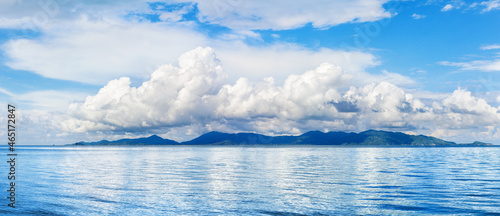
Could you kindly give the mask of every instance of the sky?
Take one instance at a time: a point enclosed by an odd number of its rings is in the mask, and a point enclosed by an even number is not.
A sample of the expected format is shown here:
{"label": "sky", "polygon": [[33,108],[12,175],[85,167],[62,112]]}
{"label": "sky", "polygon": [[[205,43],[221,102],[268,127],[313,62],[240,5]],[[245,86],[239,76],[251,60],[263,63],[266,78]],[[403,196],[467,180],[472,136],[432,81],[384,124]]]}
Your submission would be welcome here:
{"label": "sky", "polygon": [[[384,0],[288,1],[277,0],[255,1],[237,0],[99,1],[55,0],[26,1],[20,0],[0,0],[0,105],[4,108],[0,120],[7,122],[7,104],[16,105],[17,143],[46,145],[140,137],[156,134],[164,138],[180,141],[188,140],[210,131],[235,132],[252,132],[270,135],[298,135],[312,130],[358,132],[370,129],[403,132],[409,134],[423,134],[461,143],[478,140],[500,145],[500,0],[465,1],[461,0],[395,1]],[[5,127],[0,136],[7,137]]]}

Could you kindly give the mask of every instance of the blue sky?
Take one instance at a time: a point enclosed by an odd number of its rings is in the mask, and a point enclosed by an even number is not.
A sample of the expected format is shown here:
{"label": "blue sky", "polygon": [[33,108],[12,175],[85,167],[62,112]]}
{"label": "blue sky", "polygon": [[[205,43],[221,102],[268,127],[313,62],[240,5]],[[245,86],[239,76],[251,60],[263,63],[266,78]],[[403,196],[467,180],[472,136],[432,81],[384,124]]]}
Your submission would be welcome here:
{"label": "blue sky", "polygon": [[[389,1],[385,0],[299,2],[226,0],[204,1],[144,1],[98,2],[57,0],[43,1],[37,4],[13,0],[1,1],[0,19],[0,98],[3,103],[15,103],[21,111],[20,120],[24,125],[21,140],[27,144],[59,144],[87,140],[112,139],[158,134],[165,138],[185,140],[211,130],[230,132],[256,132],[268,134],[299,134],[311,130],[334,131],[361,131],[367,129],[378,129],[430,135],[458,142],[478,140],[500,142],[500,28],[500,0],[472,1]],[[349,104],[357,108],[351,112],[343,112],[339,104]]]}

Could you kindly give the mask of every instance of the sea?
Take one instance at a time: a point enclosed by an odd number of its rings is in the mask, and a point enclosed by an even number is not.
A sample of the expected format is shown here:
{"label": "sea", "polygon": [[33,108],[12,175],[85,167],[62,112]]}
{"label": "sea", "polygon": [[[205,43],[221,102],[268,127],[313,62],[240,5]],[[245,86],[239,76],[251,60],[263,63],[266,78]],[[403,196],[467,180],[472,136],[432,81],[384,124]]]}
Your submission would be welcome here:
{"label": "sea", "polygon": [[500,147],[346,147],[324,146],[97,146],[90,147],[80,146],[25,146],[16,148],[15,171],[15,208],[8,207],[10,182],[7,178],[10,166],[7,148],[0,148],[4,161],[0,166],[0,183],[3,189],[0,196],[0,215],[290,215],[294,216],[307,215],[500,215]]}

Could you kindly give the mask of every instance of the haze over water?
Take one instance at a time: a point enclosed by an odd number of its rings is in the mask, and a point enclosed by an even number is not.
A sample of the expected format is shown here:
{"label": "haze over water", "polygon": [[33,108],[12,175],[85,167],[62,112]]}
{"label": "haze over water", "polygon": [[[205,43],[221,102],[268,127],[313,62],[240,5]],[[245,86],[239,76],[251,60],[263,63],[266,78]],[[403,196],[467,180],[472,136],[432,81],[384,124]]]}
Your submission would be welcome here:
{"label": "haze over water", "polygon": [[[493,215],[500,214],[500,148],[389,148],[293,147],[165,147],[19,147],[16,168],[18,172],[16,210],[7,208],[7,199],[0,210],[0,214],[37,215],[47,214],[52,215],[391,215],[433,215],[438,214]],[[1,169],[7,170],[7,164],[2,162]],[[2,177],[1,184],[6,186],[7,180]]]}

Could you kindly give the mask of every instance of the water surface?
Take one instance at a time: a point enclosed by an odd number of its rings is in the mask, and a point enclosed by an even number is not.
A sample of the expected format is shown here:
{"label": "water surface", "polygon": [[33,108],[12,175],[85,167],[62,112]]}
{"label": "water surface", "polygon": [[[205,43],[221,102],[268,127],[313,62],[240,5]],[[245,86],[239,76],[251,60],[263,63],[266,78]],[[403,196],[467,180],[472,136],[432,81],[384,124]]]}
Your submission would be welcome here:
{"label": "water surface", "polygon": [[[329,147],[209,147],[164,146],[160,147],[21,147],[17,151],[17,209],[7,207],[8,199],[1,202],[0,214],[51,215],[451,215],[500,215],[500,148],[351,148]],[[2,162],[1,169],[7,177],[8,164]],[[6,188],[8,183],[5,176],[0,182]]]}

